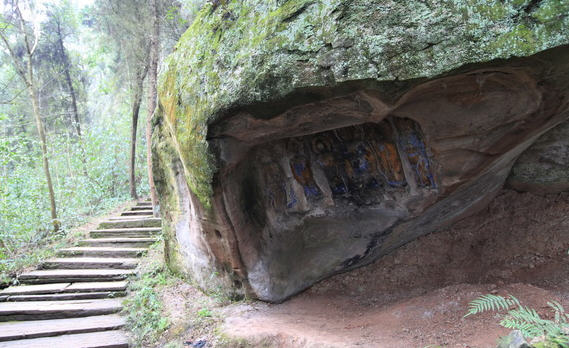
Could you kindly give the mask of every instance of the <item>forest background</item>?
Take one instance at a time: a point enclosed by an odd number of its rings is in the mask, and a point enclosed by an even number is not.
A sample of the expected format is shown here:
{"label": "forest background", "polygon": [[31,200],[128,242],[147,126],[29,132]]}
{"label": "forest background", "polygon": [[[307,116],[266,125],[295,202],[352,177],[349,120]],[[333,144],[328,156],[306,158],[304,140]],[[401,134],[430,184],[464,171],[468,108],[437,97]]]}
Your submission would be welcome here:
{"label": "forest background", "polygon": [[50,249],[66,237],[71,229],[85,222],[89,217],[103,213],[130,199],[150,195],[147,165],[147,124],[156,104],[156,75],[160,62],[173,48],[177,40],[190,24],[202,2],[198,0],[52,0],[0,0],[0,283],[21,269],[54,252]]}

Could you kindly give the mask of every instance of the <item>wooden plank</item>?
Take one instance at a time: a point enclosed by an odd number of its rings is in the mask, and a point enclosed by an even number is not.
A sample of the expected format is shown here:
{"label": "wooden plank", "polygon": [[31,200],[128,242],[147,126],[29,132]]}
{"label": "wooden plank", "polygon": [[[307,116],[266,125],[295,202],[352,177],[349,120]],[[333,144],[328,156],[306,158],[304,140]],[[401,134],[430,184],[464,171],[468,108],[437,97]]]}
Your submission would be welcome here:
{"label": "wooden plank", "polygon": [[81,318],[42,320],[19,322],[8,322],[0,323],[0,342],[46,337],[68,334],[74,334],[115,330],[124,327],[126,319],[118,315],[104,315],[102,316],[93,316]]}
{"label": "wooden plank", "polygon": [[135,211],[126,211],[121,213],[121,216],[143,216],[148,215],[146,216],[151,216],[153,215],[153,211],[151,210],[137,210]]}
{"label": "wooden plank", "polygon": [[64,256],[81,256],[96,257],[94,256],[103,257],[115,257],[119,258],[130,257],[136,257],[141,256],[149,249],[145,248],[133,248],[111,247],[72,247],[72,248],[59,249],[58,254]]}
{"label": "wooden plank", "polygon": [[151,215],[144,215],[140,216],[136,215],[132,216],[124,216],[120,215],[122,216],[118,216],[110,217],[107,219],[110,221],[124,221],[141,220],[145,220],[156,219]]}
{"label": "wooden plank", "polygon": [[99,242],[120,243],[125,243],[140,242],[153,243],[157,241],[157,239],[152,237],[115,237],[111,238],[101,238],[89,239],[85,239],[79,242],[89,243],[92,242]]}
{"label": "wooden plank", "polygon": [[127,296],[125,291],[118,292],[112,291],[105,291],[103,292],[73,292],[50,294],[21,295],[13,295],[7,296],[1,300],[3,301],[10,302],[37,301],[50,301],[73,300],[96,299],[117,298]]}
{"label": "wooden plank", "polygon": [[160,233],[161,229],[160,227],[155,227],[151,228],[132,228],[106,229],[94,230],[89,232],[91,238],[101,238],[124,237],[141,237],[143,238],[152,236]]}
{"label": "wooden plank", "polygon": [[19,277],[20,282],[26,284],[42,284],[68,282],[79,282],[83,281],[92,282],[102,281],[125,280],[128,276],[136,274],[134,270],[130,270],[98,269],[71,269],[69,270],[40,270],[28,272],[21,275]]}
{"label": "wooden plank", "polygon": [[149,210],[153,209],[152,208],[151,204],[146,206],[135,206],[130,208],[130,211]]}
{"label": "wooden plank", "polygon": [[149,227],[161,227],[161,218],[143,218],[145,219],[136,218],[134,219],[126,219],[107,221],[100,223],[99,227],[102,229],[123,228]]}
{"label": "wooden plank", "polygon": [[65,283],[56,283],[36,285],[26,285],[14,286],[3,290],[0,295],[4,296],[27,295],[50,294],[80,292],[102,292],[107,291],[124,292],[127,287],[127,281],[112,281],[108,282],[95,282]]}
{"label": "wooden plank", "polygon": [[160,227],[136,227],[132,228],[117,228],[103,229],[91,230],[91,232],[124,232],[122,233],[131,232],[143,232],[154,233],[158,233],[162,230],[161,229]]}
{"label": "wooden plank", "polygon": [[66,292],[85,292],[96,291],[94,292],[101,291],[126,291],[128,283],[127,281],[113,281],[109,282],[84,282],[74,283],[65,289]]}
{"label": "wooden plank", "polygon": [[93,246],[102,247],[106,246],[129,247],[147,247],[156,242],[157,240],[156,238],[146,237],[134,237],[130,238],[126,237],[117,237],[113,238],[98,238],[86,239],[79,241],[79,245],[86,246]]}
{"label": "wooden plank", "polygon": [[26,294],[30,295],[37,294],[56,293],[64,291],[71,283],[57,283],[53,284],[31,285],[26,285],[14,286],[4,289],[0,291],[0,295],[15,295]]}
{"label": "wooden plank", "polygon": [[0,321],[4,322],[9,321],[38,320],[49,319],[58,319],[111,314],[119,312],[122,308],[122,299],[96,299],[94,300],[53,301],[8,302],[4,302],[0,303]]}
{"label": "wooden plank", "polygon": [[41,269],[95,269],[99,268],[128,269],[135,269],[138,263],[138,260],[134,258],[115,258],[93,257],[68,257],[66,258],[59,258],[49,259],[43,262],[40,266]]}
{"label": "wooden plank", "polygon": [[26,340],[20,340],[4,342],[0,343],[0,348],[34,348],[57,347],[82,348],[127,348],[129,345],[128,338],[124,332],[117,330],[112,330],[110,331],[65,335],[53,337],[38,338]]}

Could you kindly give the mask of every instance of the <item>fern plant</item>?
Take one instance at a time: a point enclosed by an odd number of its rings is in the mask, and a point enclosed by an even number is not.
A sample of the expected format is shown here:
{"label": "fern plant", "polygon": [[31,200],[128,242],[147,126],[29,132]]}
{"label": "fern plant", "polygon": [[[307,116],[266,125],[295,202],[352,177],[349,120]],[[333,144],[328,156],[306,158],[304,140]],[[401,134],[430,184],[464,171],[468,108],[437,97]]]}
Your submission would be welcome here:
{"label": "fern plant", "polygon": [[560,347],[569,348],[569,315],[560,303],[553,301],[547,303],[554,315],[554,319],[552,320],[542,318],[535,310],[527,306],[523,306],[517,298],[511,295],[504,297],[497,295],[487,294],[480,297],[469,303],[469,309],[465,317],[488,311],[508,311],[500,322],[502,326],[509,329],[520,330],[526,338],[532,338],[544,336],[549,343],[556,344]]}

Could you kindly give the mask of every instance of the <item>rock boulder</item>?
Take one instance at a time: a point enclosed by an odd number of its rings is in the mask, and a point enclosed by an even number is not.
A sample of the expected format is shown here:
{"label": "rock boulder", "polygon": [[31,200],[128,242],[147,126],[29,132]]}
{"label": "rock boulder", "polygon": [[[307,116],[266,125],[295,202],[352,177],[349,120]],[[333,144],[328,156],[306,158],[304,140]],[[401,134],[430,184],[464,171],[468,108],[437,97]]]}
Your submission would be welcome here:
{"label": "rock boulder", "polygon": [[154,172],[164,225],[167,260],[172,268],[192,276],[203,288],[279,302],[330,275],[364,265],[416,238],[448,225],[484,207],[504,183],[515,160],[543,134],[569,117],[569,46],[569,21],[564,3],[557,1],[404,1],[364,0],[340,1],[281,0],[261,1],[218,1],[205,6],[167,60],[160,78],[159,105],[154,120],[153,150]]}

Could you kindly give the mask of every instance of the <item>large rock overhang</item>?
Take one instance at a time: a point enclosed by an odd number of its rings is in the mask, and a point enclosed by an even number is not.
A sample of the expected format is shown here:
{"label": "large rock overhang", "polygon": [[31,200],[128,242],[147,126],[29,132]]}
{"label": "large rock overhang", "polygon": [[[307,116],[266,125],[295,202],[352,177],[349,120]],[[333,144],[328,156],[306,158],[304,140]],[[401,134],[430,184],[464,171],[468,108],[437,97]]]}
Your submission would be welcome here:
{"label": "large rock overhang", "polygon": [[[205,288],[220,287],[277,303],[328,276],[367,264],[417,237],[444,227],[484,207],[502,186],[516,158],[543,133],[569,117],[569,47],[563,46],[533,56],[466,66],[433,79],[381,82],[366,80],[352,81],[330,87],[300,89],[284,98],[230,109],[208,126],[207,139],[216,169],[212,184],[211,207],[206,208],[188,188],[183,165],[170,142],[155,140],[155,164],[166,226],[168,256],[178,269],[191,273]],[[158,118],[156,138],[168,137],[168,128]]]}

